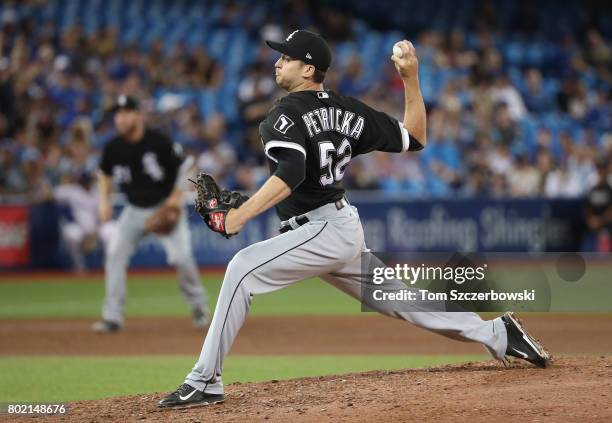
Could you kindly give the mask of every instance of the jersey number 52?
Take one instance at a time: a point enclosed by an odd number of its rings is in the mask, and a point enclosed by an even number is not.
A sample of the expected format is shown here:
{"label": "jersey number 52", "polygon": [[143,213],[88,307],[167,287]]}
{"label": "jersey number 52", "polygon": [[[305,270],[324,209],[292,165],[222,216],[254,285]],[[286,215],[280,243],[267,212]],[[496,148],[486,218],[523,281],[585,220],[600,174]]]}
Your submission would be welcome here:
{"label": "jersey number 52", "polygon": [[320,178],[320,182],[322,186],[329,185],[339,181],[343,178],[346,168],[352,157],[352,151],[350,143],[345,137],[337,149],[331,141],[325,141],[319,142],[320,167],[323,172]]}

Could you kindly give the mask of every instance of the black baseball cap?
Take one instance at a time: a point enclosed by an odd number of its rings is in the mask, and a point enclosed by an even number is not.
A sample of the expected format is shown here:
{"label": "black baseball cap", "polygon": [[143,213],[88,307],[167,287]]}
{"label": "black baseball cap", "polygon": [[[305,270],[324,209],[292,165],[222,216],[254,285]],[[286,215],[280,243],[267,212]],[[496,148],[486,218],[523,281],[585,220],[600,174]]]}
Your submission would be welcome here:
{"label": "black baseball cap", "polygon": [[139,110],[139,101],[134,98],[124,94],[120,94],[117,98],[111,110],[114,113],[121,109],[130,110]]}
{"label": "black baseball cap", "polygon": [[279,42],[266,40],[266,44],[271,48],[294,59],[298,59],[308,64],[312,64],[318,70],[326,73],[331,63],[332,54],[327,42],[319,35],[309,31],[303,30],[297,30],[290,33],[283,42]]}

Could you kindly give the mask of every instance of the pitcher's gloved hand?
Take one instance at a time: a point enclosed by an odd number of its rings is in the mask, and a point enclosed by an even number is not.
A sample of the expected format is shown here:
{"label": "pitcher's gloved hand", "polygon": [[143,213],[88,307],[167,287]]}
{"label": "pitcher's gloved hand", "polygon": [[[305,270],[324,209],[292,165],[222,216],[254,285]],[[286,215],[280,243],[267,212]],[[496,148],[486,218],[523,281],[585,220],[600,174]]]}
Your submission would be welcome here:
{"label": "pitcher's gloved hand", "polygon": [[236,234],[227,234],[225,226],[225,221],[228,211],[233,208],[238,208],[250,198],[235,191],[221,190],[211,175],[204,173],[200,173],[195,180],[190,180],[196,187],[197,194],[195,204],[195,210],[199,214],[210,229],[228,238]]}

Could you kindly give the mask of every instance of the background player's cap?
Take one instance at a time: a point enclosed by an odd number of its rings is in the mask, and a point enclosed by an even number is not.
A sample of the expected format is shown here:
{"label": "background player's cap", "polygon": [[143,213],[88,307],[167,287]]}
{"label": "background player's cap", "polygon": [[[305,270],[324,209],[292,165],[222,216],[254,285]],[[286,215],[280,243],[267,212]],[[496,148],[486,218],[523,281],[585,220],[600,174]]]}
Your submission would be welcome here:
{"label": "background player's cap", "polygon": [[118,111],[122,109],[133,110],[139,110],[139,105],[138,101],[134,98],[121,93],[117,98],[111,110],[113,113]]}
{"label": "background player's cap", "polygon": [[316,69],[326,72],[330,65],[332,56],[331,51],[326,41],[319,35],[309,31],[301,30],[296,30],[287,36],[287,38],[282,42],[267,40],[266,43],[271,48],[292,58],[301,60],[306,63],[314,65]]}

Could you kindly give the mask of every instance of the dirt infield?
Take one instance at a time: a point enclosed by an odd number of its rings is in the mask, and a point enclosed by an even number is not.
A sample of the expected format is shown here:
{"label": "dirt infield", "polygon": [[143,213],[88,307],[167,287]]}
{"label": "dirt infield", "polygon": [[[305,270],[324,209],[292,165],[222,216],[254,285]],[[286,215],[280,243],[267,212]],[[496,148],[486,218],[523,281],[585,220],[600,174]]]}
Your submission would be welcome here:
{"label": "dirt infield", "polygon": [[[375,315],[354,316],[306,316],[250,317],[241,331],[230,354],[477,354],[484,353],[483,347],[475,344],[459,343],[414,327],[401,321]],[[6,339],[12,342],[0,342],[0,355],[105,355],[196,354],[200,351],[204,334],[193,329],[188,318],[128,318],[126,329],[122,333],[101,335],[92,333],[90,329],[92,320],[0,320],[0,339]],[[522,315],[523,320],[529,329],[534,334],[554,353],[612,353],[612,315]]]}
{"label": "dirt infield", "polygon": [[[340,421],[492,421],[612,421],[612,409],[606,406],[612,399],[612,336],[612,315],[530,315],[522,317],[528,328],[554,353],[591,354],[582,358],[562,356],[547,370],[536,369],[527,364],[515,363],[507,370],[498,362],[475,363],[418,370],[382,371],[337,376],[229,385],[225,404],[186,410],[159,410],[155,405],[164,393],[72,403],[68,416],[33,417],[38,421],[95,422],[142,422],[261,421],[265,422]],[[403,322],[375,315],[352,316],[250,317],[242,330],[230,354],[478,354],[484,351],[479,345],[456,342],[414,327]],[[126,329],[118,334],[97,335],[90,331],[91,320],[0,320],[0,338],[12,341],[0,343],[0,355],[101,355],[198,354],[205,332],[192,329],[188,318],[134,318],[128,320]]]}
{"label": "dirt infield", "polygon": [[603,357],[561,358],[549,369],[536,369],[526,364],[514,364],[506,370],[497,363],[473,363],[418,370],[388,371],[260,383],[229,385],[226,390],[226,403],[217,405],[183,410],[159,410],[155,404],[164,393],[91,401],[82,401],[71,404],[68,415],[49,420],[73,422],[234,422],[238,421],[287,422],[353,421],[357,422],[386,421],[468,421],[472,422],[509,421],[572,421],[579,422],[612,421],[612,408],[605,406],[612,398],[612,356]]}

